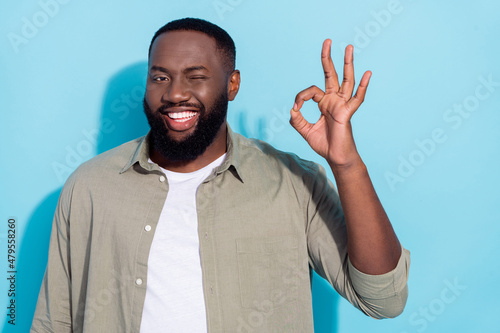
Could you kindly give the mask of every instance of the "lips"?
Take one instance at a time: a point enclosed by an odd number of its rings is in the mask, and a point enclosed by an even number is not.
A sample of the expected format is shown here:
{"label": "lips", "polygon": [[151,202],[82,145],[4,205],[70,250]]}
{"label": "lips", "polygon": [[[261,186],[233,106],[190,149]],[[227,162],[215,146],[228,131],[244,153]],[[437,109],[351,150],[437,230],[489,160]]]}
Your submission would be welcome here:
{"label": "lips", "polygon": [[162,114],[167,127],[171,130],[175,132],[183,132],[190,129],[195,127],[200,112],[196,109],[184,107],[172,107],[161,111]]}
{"label": "lips", "polygon": [[197,115],[197,112],[191,111],[185,111],[181,112],[168,112],[167,111],[166,116],[176,122],[184,122],[188,121]]}

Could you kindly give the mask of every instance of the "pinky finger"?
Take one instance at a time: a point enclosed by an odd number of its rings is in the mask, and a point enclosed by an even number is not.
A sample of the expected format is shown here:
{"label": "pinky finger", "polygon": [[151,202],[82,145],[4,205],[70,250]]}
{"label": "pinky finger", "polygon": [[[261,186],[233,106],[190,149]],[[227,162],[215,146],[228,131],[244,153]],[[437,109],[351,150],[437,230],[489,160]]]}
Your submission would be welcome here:
{"label": "pinky finger", "polygon": [[352,110],[352,112],[356,111],[363,102],[364,100],[367,89],[372,73],[371,71],[366,71],[368,72],[365,72],[362,78],[354,96],[347,102],[347,106],[349,110]]}

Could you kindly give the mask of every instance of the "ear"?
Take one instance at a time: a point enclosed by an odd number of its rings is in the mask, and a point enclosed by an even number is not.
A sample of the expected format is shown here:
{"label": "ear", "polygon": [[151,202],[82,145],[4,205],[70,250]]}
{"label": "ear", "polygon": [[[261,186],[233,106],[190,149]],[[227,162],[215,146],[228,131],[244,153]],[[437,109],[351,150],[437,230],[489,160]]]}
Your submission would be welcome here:
{"label": "ear", "polygon": [[239,70],[235,70],[230,74],[228,84],[228,100],[232,102],[235,98],[239,90],[240,84],[240,72]]}

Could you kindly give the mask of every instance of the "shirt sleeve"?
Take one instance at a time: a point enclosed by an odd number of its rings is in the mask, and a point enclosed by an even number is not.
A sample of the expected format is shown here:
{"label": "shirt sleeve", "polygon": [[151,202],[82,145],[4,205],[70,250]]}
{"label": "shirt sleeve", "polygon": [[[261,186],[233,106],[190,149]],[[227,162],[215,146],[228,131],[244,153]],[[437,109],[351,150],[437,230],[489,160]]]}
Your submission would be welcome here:
{"label": "shirt sleeve", "polygon": [[309,255],[309,264],[317,273],[328,281],[340,295],[368,316],[379,319],[396,317],[403,311],[408,295],[407,281],[410,262],[409,252],[403,248],[397,266],[390,272],[380,275],[370,275],[357,270],[351,263],[347,254],[347,234],[344,216],[338,194],[333,185],[326,176],[325,170],[317,164],[310,180],[305,182],[308,188],[310,195],[306,211],[308,222],[306,231]]}
{"label": "shirt sleeve", "polygon": [[48,262],[42,283],[31,328],[31,332],[72,332],[71,299],[71,272],[70,268],[69,227],[69,208],[70,194],[68,188],[70,186],[67,182],[61,193],[53,220],[49,250]]}

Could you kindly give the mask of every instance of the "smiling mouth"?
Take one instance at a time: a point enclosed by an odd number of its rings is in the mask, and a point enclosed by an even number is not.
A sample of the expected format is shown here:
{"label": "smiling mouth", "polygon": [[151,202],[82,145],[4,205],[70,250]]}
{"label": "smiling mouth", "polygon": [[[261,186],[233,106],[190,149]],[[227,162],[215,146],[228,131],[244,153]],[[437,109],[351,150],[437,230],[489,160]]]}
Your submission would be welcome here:
{"label": "smiling mouth", "polygon": [[197,112],[189,111],[186,111],[182,112],[167,112],[167,117],[177,122],[185,122],[191,119],[197,115]]}

